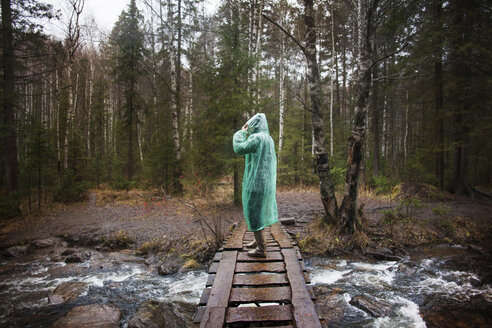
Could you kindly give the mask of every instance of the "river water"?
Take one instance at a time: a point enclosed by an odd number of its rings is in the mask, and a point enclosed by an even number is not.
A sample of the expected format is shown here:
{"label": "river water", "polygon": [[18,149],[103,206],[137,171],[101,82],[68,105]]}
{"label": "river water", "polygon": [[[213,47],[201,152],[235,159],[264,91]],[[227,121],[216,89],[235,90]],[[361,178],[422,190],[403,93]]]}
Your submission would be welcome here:
{"label": "river water", "polygon": [[[197,303],[207,278],[207,273],[202,270],[183,273],[162,277],[140,257],[130,254],[91,251],[92,255],[87,262],[74,264],[53,261],[49,254],[20,260],[0,263],[0,327],[49,327],[76,305],[112,303],[122,310],[121,326],[125,327],[140,303],[148,299]],[[481,293],[488,302],[492,302],[492,291],[489,285],[475,286],[480,277],[465,267],[460,268],[453,264],[457,256],[465,256],[465,251],[457,247],[415,254],[402,262],[376,262],[353,260],[348,258],[326,259],[310,259],[307,263],[313,285],[317,288],[325,287],[334,292],[328,300],[330,306],[338,309],[331,322],[334,326],[345,327],[427,327],[421,316],[420,307],[431,299],[445,299],[463,301]],[[60,305],[49,305],[47,296],[62,282],[86,282],[88,289],[74,301]],[[392,307],[391,315],[375,319],[349,303],[352,297],[361,294],[390,303]]]}
{"label": "river water", "polygon": [[[463,267],[463,262],[459,261],[460,265],[455,263],[456,259],[468,256],[463,248],[457,247],[442,247],[418,254],[401,262],[371,262],[346,259],[316,259],[312,261],[317,264],[308,266],[311,271],[311,278],[313,286],[329,286],[331,290],[338,290],[330,296],[330,306],[336,306],[342,314],[337,318],[331,319],[332,326],[349,327],[427,327],[423,319],[420,307],[430,301],[435,300],[466,302],[476,295],[482,295],[487,302],[492,302],[492,290],[489,285],[473,287],[479,283],[479,276]],[[387,317],[374,318],[349,303],[352,298],[357,295],[365,295],[372,299],[384,301],[391,305],[392,311]]]}

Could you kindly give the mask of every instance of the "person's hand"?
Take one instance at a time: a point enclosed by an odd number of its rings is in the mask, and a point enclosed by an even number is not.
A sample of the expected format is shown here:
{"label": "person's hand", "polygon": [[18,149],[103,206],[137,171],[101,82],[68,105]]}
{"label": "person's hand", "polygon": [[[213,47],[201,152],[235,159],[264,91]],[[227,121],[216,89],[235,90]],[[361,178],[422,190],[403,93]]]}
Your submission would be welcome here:
{"label": "person's hand", "polygon": [[242,130],[247,131],[248,127],[248,124],[245,124],[242,128]]}

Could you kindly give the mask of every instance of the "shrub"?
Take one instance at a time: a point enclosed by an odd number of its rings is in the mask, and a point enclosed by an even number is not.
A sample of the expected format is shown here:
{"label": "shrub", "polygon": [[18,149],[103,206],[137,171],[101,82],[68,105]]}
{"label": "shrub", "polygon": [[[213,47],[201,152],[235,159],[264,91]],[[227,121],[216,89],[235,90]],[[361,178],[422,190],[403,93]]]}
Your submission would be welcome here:
{"label": "shrub", "polygon": [[402,201],[401,202],[398,208],[401,211],[403,208],[405,211],[405,213],[407,217],[413,217],[414,211],[416,209],[420,208],[425,207],[425,204],[422,204],[421,200],[417,198],[413,197],[409,198],[406,198]]}
{"label": "shrub", "polygon": [[109,239],[105,241],[105,244],[112,248],[117,249],[123,249],[131,247],[135,242],[131,236],[126,232],[122,230],[119,230],[119,231],[113,234]]}
{"label": "shrub", "polygon": [[64,203],[80,201],[86,198],[87,192],[89,188],[89,183],[84,181],[77,181],[73,172],[74,171],[67,171],[62,178],[60,185],[56,189],[54,195],[54,200],[58,202],[64,202]]}
{"label": "shrub", "polygon": [[441,217],[442,217],[449,213],[451,209],[450,207],[446,205],[441,204],[437,207],[432,209],[433,213]]}

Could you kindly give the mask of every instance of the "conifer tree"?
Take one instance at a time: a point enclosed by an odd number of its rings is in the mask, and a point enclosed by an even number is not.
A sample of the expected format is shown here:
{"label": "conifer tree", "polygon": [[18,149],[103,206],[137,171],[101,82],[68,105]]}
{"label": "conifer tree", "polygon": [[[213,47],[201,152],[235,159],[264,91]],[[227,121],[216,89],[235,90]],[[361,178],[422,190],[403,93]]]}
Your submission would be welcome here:
{"label": "conifer tree", "polygon": [[141,108],[140,98],[138,90],[139,77],[143,74],[141,63],[144,57],[144,35],[141,28],[142,16],[136,5],[135,0],[131,0],[127,10],[122,12],[112,32],[111,41],[113,48],[113,73],[116,77],[117,82],[123,88],[124,96],[124,109],[122,117],[122,126],[124,129],[121,133],[127,137],[126,167],[127,179],[131,181],[135,172],[134,154],[135,150],[136,138],[137,112]]}

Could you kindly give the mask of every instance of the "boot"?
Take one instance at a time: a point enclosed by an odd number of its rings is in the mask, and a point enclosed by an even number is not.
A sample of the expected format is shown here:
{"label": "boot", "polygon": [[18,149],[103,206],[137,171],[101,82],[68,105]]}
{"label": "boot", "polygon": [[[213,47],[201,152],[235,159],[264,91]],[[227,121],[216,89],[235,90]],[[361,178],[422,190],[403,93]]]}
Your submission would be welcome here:
{"label": "boot", "polygon": [[246,248],[253,248],[257,246],[257,242],[255,238],[252,242],[246,244]]}
{"label": "boot", "polygon": [[255,249],[248,252],[248,256],[253,257],[265,258],[266,256],[265,244],[263,230],[259,230],[261,231],[255,231],[254,234],[257,243],[257,247]]}

